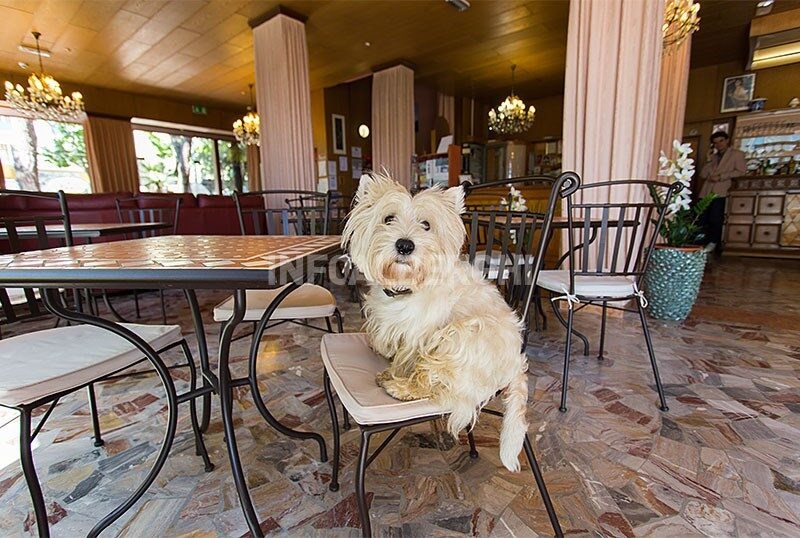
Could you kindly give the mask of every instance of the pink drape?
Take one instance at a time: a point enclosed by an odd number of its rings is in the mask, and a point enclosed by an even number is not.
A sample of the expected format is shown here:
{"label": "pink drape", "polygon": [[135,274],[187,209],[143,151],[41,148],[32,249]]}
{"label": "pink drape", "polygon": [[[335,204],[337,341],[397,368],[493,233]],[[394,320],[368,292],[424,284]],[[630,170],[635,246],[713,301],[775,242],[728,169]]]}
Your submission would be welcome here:
{"label": "pink drape", "polygon": [[248,184],[248,190],[251,191],[263,190],[263,186],[261,178],[261,165],[260,150],[259,146],[251,145],[247,145],[247,162]]}
{"label": "pink drape", "polygon": [[414,152],[414,71],[402,64],[374,73],[372,88],[372,113],[373,135],[372,146],[374,170],[380,171],[384,168],[395,180],[408,187],[411,183],[411,159]]}
{"label": "pink drape", "polygon": [[[581,177],[584,184],[622,179],[651,179],[662,45],[661,22],[663,18],[664,0],[571,0],[566,63],[563,133],[563,170],[575,170]],[[611,192],[605,188],[590,189],[583,194],[583,203],[645,200],[648,195],[643,188],[633,186]]]}
{"label": "pink drape", "polygon": [[261,120],[261,154],[262,186],[267,189],[291,189],[316,190],[316,185],[312,134],[310,92],[308,69],[308,55],[304,24],[283,14],[279,14],[253,29],[255,59],[257,107]]}
{"label": "pink drape", "polygon": [[450,135],[455,133],[455,100],[453,96],[437,92],[437,116],[444,118],[448,123]]}
{"label": "pink drape", "polygon": [[89,165],[92,189],[92,193],[113,192],[139,192],[139,177],[132,129],[130,120],[99,117],[89,115],[84,123],[84,133],[87,157]]}
{"label": "pink drape", "polygon": [[658,157],[661,151],[671,156],[673,140],[682,140],[688,86],[691,45],[691,35],[677,47],[664,52],[661,65],[656,130],[652,171],[653,176],[658,172]]}

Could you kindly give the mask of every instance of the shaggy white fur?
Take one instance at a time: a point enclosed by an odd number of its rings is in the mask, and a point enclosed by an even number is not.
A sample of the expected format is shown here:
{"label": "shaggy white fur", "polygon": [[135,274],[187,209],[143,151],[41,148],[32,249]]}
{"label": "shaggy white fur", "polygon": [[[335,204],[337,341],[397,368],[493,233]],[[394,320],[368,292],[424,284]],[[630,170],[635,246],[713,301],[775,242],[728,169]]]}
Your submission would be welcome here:
{"label": "shaggy white fur", "polygon": [[528,391],[525,356],[520,352],[522,346],[521,323],[494,285],[483,278],[481,273],[459,257],[466,234],[460,215],[464,209],[464,196],[462,187],[426,190],[412,197],[406,189],[385,175],[374,173],[362,176],[352,210],[345,225],[342,244],[371,286],[365,298],[366,329],[373,350],[391,360],[391,366],[377,377],[377,381],[390,395],[401,400],[431,398],[449,411],[448,429],[453,435],[473,425],[480,409],[500,390],[504,390],[505,411],[500,438],[500,457],[506,468],[519,471],[519,455],[528,426],[525,417]]}

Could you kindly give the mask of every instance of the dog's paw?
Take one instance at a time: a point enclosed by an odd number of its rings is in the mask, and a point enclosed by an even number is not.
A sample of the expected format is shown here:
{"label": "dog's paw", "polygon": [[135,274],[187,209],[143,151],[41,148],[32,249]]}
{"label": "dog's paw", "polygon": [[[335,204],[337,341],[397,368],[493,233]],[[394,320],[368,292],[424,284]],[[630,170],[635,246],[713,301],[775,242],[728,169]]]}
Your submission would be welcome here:
{"label": "dog's paw", "polygon": [[392,376],[389,369],[386,369],[378,374],[376,377],[376,382],[378,385],[383,387],[385,382],[392,378]]}
{"label": "dog's paw", "polygon": [[387,379],[382,382],[381,385],[388,394],[394,398],[401,401],[410,401],[418,399],[420,397],[412,393],[401,383],[394,379]]}

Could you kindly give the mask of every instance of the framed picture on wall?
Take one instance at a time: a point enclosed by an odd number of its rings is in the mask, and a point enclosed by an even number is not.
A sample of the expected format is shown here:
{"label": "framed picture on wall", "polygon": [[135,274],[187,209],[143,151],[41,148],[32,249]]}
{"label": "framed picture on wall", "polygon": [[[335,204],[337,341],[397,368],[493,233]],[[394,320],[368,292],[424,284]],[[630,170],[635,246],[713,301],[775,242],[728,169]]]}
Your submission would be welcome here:
{"label": "framed picture on wall", "polygon": [[333,114],[332,119],[333,153],[341,155],[347,155],[346,147],[345,126],[345,117],[341,115]]}
{"label": "framed picture on wall", "polygon": [[714,123],[711,132],[712,134],[720,131],[724,132],[730,136],[732,135],[731,123],[727,121],[722,120],[718,120],[720,123]]}
{"label": "framed picture on wall", "polygon": [[749,104],[753,97],[755,85],[755,74],[748,74],[737,76],[724,78],[723,91],[721,109],[721,113],[725,113],[749,110]]}

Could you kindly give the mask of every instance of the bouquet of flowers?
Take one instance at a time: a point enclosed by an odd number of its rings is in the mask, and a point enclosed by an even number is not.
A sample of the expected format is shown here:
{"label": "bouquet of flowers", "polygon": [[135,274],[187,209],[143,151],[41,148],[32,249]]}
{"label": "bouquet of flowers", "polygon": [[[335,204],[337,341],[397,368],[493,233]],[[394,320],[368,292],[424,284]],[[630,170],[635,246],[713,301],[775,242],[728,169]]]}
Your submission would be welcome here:
{"label": "bouquet of flowers", "polygon": [[705,212],[716,195],[711,193],[693,204],[690,184],[694,169],[694,160],[689,156],[692,150],[689,144],[682,144],[677,139],[673,143],[673,158],[668,158],[662,150],[659,159],[660,168],[657,175],[668,179],[669,183],[680,182],[683,188],[677,192],[673,191],[670,200],[663,200],[669,193],[669,188],[656,189],[651,187],[651,196],[660,203],[666,203],[666,214],[659,233],[670,247],[683,247],[696,241],[701,233],[699,221],[701,215]]}
{"label": "bouquet of flowers", "polygon": [[522,212],[527,211],[526,201],[521,192],[515,188],[512,184],[508,184],[509,190],[509,194],[501,198],[500,203],[503,206],[514,212]]}

